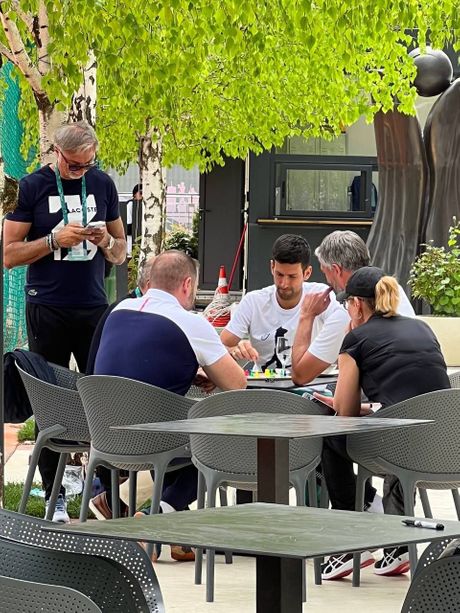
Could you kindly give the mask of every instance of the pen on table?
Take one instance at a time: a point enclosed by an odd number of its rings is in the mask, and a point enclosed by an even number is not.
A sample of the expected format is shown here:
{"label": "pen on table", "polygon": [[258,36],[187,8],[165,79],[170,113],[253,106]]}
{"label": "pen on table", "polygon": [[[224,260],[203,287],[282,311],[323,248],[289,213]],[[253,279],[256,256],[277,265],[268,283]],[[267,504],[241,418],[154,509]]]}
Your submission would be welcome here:
{"label": "pen on table", "polygon": [[423,520],[416,520],[406,519],[401,522],[407,526],[415,527],[426,528],[437,530],[444,530],[444,525],[440,523]]}

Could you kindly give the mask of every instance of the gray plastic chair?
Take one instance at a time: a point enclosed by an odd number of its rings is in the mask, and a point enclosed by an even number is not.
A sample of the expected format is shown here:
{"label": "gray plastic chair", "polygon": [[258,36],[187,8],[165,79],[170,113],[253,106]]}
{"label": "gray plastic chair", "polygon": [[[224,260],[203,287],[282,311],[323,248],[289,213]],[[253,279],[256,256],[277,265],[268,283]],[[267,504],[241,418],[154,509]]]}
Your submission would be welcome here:
{"label": "gray plastic chair", "polygon": [[[429,501],[427,490],[421,489],[420,488],[419,493],[425,517],[429,518],[433,517]],[[450,374],[449,377],[451,388],[460,388],[460,370]],[[454,501],[455,506],[457,510],[457,515],[459,514],[460,506],[460,495],[458,489],[452,489],[451,491]]]}
{"label": "gray plastic chair", "polygon": [[[181,466],[168,467],[169,463],[175,458],[190,458],[189,436],[139,431],[116,430],[111,427],[153,422],[186,419],[188,411],[195,401],[149,384],[121,377],[98,375],[91,375],[80,379],[77,384],[88,422],[91,436],[91,445],[87,475],[92,475],[95,468],[99,465],[136,472],[146,470],[155,470],[155,478],[152,487],[152,503],[150,509],[151,514],[158,513],[165,472]],[[80,522],[86,521],[91,493],[91,479],[87,477],[83,493],[80,516]],[[119,494],[118,478],[112,479],[112,510],[114,518],[118,516]],[[135,499],[135,479],[130,479],[130,500]]]}
{"label": "gray plastic chair", "polygon": [[32,485],[40,454],[43,448],[48,448],[60,454],[58,466],[54,481],[46,518],[50,520],[53,516],[69,453],[88,451],[90,435],[86,418],[78,391],[75,384],[81,375],[75,372],[57,365],[50,364],[56,376],[57,386],[43,381],[27,373],[16,364],[29,399],[39,431],[31,458],[18,511],[24,514]]}
{"label": "gray plastic chair", "polygon": [[[190,440],[193,462],[200,472],[198,492],[198,507],[204,507],[204,497],[203,476],[208,495],[207,506],[214,507],[217,488],[222,485],[228,485],[242,489],[257,490],[257,444],[255,439],[240,437],[227,437],[192,434]],[[292,393],[274,390],[256,389],[223,392],[198,402],[190,409],[189,418],[197,418],[253,412],[318,415],[324,413],[319,405]],[[305,505],[305,485],[308,480],[309,500],[316,504],[316,468],[320,462],[322,447],[322,439],[290,441],[290,480],[295,489],[298,505]],[[214,550],[207,551],[206,594],[206,602],[212,602],[214,597]],[[196,550],[195,583],[201,583],[202,550]]]}
{"label": "gray plastic chair", "polygon": [[42,529],[54,524],[48,521],[6,510],[0,508],[0,538],[8,539],[45,548],[73,553],[97,556],[116,561],[132,573],[142,590],[149,609],[150,613],[164,613],[163,599],[158,581],[150,559],[144,549],[136,543],[128,541],[61,532],[50,532]]}
{"label": "gray plastic chair", "polygon": [[439,558],[440,555],[444,552],[446,548],[454,539],[450,538],[443,539],[434,541],[428,545],[422,553],[419,559],[415,570],[414,579],[418,573],[427,567],[432,563]]}
{"label": "gray plastic chair", "polygon": [[457,613],[460,609],[460,555],[449,556],[435,560],[428,566],[417,572],[410,586],[400,613]]}
{"label": "gray plastic chair", "polygon": [[[435,423],[417,427],[403,428],[375,433],[347,436],[347,449],[352,460],[358,464],[356,495],[356,510],[362,510],[364,503],[364,483],[372,475],[394,474],[400,481],[404,494],[404,510],[406,515],[414,516],[414,492],[416,487],[420,490],[433,489],[457,489],[460,485],[460,458],[458,433],[460,429],[460,389],[447,389],[432,392],[418,396],[379,411],[366,419],[391,417],[429,419]],[[409,545],[409,551],[412,577],[415,571],[417,560],[417,554],[415,545]],[[355,562],[354,585],[359,584],[359,566]],[[457,515],[460,520],[460,508],[454,495]]]}
{"label": "gray plastic chair", "polygon": [[449,377],[451,388],[460,388],[460,371],[456,371],[456,372],[450,374]]}
{"label": "gray plastic chair", "polygon": [[205,391],[200,387],[195,385],[191,385],[185,397],[192,398],[198,400],[204,399],[221,392],[221,390],[217,388],[209,393]]}
{"label": "gray plastic chair", "polygon": [[101,613],[101,609],[86,596],[82,593],[68,587],[32,582],[8,577],[0,576],[0,611],[8,611],[8,613],[36,613],[41,610],[50,613],[91,613]]}
{"label": "gray plastic chair", "polygon": [[7,539],[0,539],[0,575],[35,582],[73,588],[89,597],[104,613],[150,613],[141,589],[131,572],[116,561],[94,556],[42,548],[36,545],[30,545]]}

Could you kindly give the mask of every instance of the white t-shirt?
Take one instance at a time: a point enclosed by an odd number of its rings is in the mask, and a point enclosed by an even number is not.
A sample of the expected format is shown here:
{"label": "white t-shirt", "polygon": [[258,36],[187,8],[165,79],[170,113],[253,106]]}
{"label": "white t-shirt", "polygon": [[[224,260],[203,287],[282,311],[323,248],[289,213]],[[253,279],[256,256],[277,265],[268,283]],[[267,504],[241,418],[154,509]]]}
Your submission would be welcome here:
{"label": "white t-shirt", "polygon": [[[274,362],[270,363],[275,354],[277,331],[280,327],[286,331],[280,334],[288,339],[290,345],[292,345],[298,324],[300,310],[303,299],[307,294],[323,292],[327,289],[327,285],[321,283],[305,282],[303,286],[303,295],[297,306],[291,309],[283,309],[279,304],[276,297],[276,287],[272,285],[268,287],[250,292],[244,296],[226,328],[229,332],[241,338],[249,338],[251,343],[260,355],[259,366],[274,366]],[[333,292],[330,293],[331,302],[325,312],[315,318],[312,331],[312,341],[308,350],[312,355],[329,364],[336,363],[349,319],[347,312],[337,301]]]}
{"label": "white t-shirt", "polygon": [[398,308],[398,315],[415,318],[416,314],[404,290],[400,284],[399,286],[399,294],[400,300]]}
{"label": "white t-shirt", "polygon": [[[149,289],[144,296],[137,298],[129,298],[119,303],[111,312],[127,310],[160,315],[174,322],[183,332],[187,338],[200,366],[210,366],[229,353],[222,343],[216,330],[202,315],[185,310],[174,296],[164,291],[157,289]],[[141,328],[139,333],[146,334],[146,330]],[[178,364],[180,364],[180,356],[178,356]]]}

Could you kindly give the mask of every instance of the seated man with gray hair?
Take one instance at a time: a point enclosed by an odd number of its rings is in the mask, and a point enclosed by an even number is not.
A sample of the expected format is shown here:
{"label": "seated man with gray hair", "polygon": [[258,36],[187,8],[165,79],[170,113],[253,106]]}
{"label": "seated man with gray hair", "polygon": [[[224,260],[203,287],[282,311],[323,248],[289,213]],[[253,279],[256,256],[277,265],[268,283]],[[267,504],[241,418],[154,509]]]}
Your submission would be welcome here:
{"label": "seated man with gray hair", "polygon": [[[327,235],[316,250],[315,254],[319,261],[321,270],[325,276],[328,283],[336,293],[343,291],[352,274],[359,269],[370,265],[370,255],[364,240],[355,232],[348,230],[343,231],[337,230]],[[403,288],[399,285],[399,302],[398,315],[410,317],[415,317],[415,312]]]}

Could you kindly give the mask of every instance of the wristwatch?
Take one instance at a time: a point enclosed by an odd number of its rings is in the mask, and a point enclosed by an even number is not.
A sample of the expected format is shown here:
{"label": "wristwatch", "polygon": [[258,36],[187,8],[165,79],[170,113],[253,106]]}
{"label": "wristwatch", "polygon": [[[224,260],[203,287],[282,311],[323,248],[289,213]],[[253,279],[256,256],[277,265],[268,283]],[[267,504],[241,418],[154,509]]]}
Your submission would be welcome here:
{"label": "wristwatch", "polygon": [[115,238],[111,235],[110,236],[109,242],[108,245],[104,248],[110,250],[114,246],[115,242]]}

